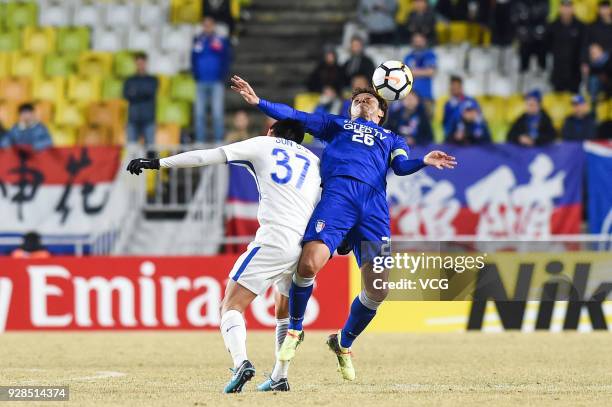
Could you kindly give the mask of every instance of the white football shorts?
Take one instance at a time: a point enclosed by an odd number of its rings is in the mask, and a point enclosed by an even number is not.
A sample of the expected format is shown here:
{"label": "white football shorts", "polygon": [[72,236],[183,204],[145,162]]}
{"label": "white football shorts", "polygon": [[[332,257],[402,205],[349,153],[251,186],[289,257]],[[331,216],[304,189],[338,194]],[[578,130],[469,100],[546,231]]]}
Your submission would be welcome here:
{"label": "white football shorts", "polygon": [[257,295],[263,294],[274,283],[278,291],[284,296],[288,296],[293,274],[296,270],[301,251],[301,245],[297,242],[292,242],[289,246],[278,245],[276,240],[273,245],[265,243],[257,239],[249,244],[248,248],[238,259],[234,265],[229,275],[230,278]]}

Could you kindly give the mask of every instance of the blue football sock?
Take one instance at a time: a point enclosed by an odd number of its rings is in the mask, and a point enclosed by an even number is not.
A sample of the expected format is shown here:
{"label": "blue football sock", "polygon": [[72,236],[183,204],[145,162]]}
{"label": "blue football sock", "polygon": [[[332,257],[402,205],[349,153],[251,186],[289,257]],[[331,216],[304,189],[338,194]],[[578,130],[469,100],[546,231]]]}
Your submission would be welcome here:
{"label": "blue football sock", "polygon": [[[378,306],[379,304],[367,298],[363,292],[358,296],[356,297],[352,303],[349,316],[341,332],[340,345],[345,348],[351,347],[353,342],[360,333],[365,329],[376,314],[376,309],[372,309]],[[368,303],[371,307],[366,306],[363,302]]]}
{"label": "blue football sock", "polygon": [[302,325],[308,301],[313,291],[314,278],[310,279],[303,279],[297,277],[298,282],[296,284],[296,277],[294,276],[289,293],[289,311],[290,319],[288,329],[299,330],[303,329]]}

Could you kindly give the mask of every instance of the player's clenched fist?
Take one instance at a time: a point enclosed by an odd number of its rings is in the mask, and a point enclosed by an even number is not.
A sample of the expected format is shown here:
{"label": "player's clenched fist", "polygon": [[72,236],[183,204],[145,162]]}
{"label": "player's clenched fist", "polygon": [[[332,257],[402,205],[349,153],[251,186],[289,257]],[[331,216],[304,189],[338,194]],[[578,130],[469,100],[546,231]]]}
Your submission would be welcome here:
{"label": "player's clenched fist", "polygon": [[143,169],[154,169],[158,170],[160,167],[160,163],[159,159],[138,158],[138,159],[131,160],[127,167],[127,171],[135,175],[139,175]]}

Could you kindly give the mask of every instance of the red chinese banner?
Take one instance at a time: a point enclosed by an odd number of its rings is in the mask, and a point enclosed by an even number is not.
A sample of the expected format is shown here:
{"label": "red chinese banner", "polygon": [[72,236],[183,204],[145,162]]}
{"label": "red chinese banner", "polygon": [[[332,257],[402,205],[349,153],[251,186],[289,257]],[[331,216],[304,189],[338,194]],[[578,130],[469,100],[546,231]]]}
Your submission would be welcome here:
{"label": "red chinese banner", "polygon": [[105,217],[104,210],[109,202],[111,191],[119,168],[121,148],[117,147],[76,147],[72,148],[53,148],[39,152],[17,149],[0,149],[0,233],[23,233],[34,229],[42,234],[90,234],[95,228],[96,222]]}
{"label": "red chinese banner", "polygon": [[[53,258],[45,260],[19,260],[0,258],[0,331],[9,330],[97,330],[216,329],[220,322],[219,308],[231,268],[238,256],[216,256],[212,257],[110,258]],[[332,329],[340,327],[344,322],[349,303],[348,258],[333,258],[319,277],[305,317],[305,324],[312,329]],[[273,292],[271,288],[265,295],[257,297],[246,313],[248,329],[268,328],[275,325]]]}

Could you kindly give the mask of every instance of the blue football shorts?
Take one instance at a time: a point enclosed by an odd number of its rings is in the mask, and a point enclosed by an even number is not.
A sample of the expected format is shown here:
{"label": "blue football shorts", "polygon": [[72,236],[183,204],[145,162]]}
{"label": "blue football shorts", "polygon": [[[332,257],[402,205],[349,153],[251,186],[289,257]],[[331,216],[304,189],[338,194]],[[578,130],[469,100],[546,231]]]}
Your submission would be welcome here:
{"label": "blue football shorts", "polygon": [[324,183],[321,199],[317,205],[306,228],[303,243],[310,241],[321,241],[326,244],[332,254],[346,237],[352,248],[360,267],[380,254],[381,245],[387,243],[382,239],[390,237],[390,229],[389,210],[385,195],[369,185],[351,177],[338,176],[329,179]]}

